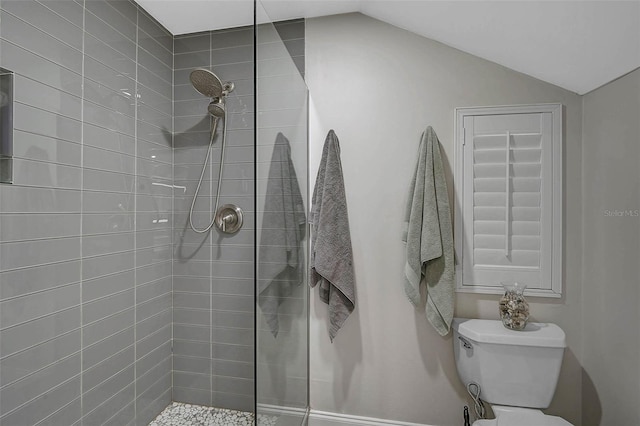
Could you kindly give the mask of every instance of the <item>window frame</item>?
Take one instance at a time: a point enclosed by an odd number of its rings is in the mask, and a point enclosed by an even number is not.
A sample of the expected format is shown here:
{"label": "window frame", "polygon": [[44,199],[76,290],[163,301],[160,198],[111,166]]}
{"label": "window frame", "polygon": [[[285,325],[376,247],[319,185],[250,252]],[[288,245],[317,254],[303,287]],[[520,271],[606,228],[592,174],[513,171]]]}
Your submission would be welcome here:
{"label": "window frame", "polygon": [[551,298],[561,298],[563,291],[563,217],[563,147],[564,143],[563,132],[563,106],[559,103],[512,105],[498,106],[470,107],[461,107],[455,108],[454,179],[454,244],[456,256],[456,292],[463,293],[490,294],[500,294],[504,292],[501,286],[478,285],[463,285],[463,258],[465,237],[463,223],[464,171],[464,144],[465,136],[464,121],[465,117],[472,116],[516,114],[551,113],[552,121],[552,175],[551,179],[552,197],[551,213],[552,217],[551,245],[552,247],[551,284],[550,288],[532,288],[526,290],[526,295]]}

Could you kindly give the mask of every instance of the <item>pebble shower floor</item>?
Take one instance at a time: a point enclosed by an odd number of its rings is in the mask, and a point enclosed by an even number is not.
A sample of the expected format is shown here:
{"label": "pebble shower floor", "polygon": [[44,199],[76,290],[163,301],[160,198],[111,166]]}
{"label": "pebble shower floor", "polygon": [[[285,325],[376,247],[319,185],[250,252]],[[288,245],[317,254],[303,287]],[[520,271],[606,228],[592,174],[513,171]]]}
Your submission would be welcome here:
{"label": "pebble shower floor", "polygon": [[[181,403],[173,402],[148,425],[151,426],[250,426],[254,425],[254,415],[253,413]],[[260,426],[273,426],[276,422],[276,417],[259,415],[258,417]]]}

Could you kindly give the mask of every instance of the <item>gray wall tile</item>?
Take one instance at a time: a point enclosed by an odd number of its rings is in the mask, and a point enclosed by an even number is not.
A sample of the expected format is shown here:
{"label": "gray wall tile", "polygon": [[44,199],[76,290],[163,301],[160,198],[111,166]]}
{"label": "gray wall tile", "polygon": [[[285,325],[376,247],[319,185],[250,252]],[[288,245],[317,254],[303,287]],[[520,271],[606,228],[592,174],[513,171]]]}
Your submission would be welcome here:
{"label": "gray wall tile", "polygon": [[210,338],[210,326],[198,326],[190,325],[174,324],[173,330],[174,338],[179,339],[204,342],[209,342]]}
{"label": "gray wall tile", "polygon": [[[25,240],[39,238],[49,238],[75,236],[80,235],[80,214],[4,214],[0,216],[0,229],[2,229],[2,238],[3,242]],[[3,290],[0,288],[0,298]]]}
{"label": "gray wall tile", "polygon": [[162,62],[166,66],[171,70],[173,66],[173,56],[171,51],[162,45],[154,38],[141,31],[139,34],[138,42],[141,48]]}
{"label": "gray wall tile", "polygon": [[[136,401],[136,405],[140,405],[139,409],[137,409],[137,417],[135,425],[142,426],[146,426],[155,418],[157,414],[170,404],[172,400],[172,394],[171,389],[168,389],[156,399],[150,402],[144,400]],[[134,426],[131,424],[127,426]]]}
{"label": "gray wall tile", "polygon": [[173,90],[172,89],[171,84],[160,76],[151,71],[146,68],[140,67],[138,75],[138,83],[143,85],[166,97],[167,98],[171,99]]}
{"label": "gray wall tile", "polygon": [[205,342],[190,341],[186,340],[174,339],[173,353],[175,357],[180,355],[193,357],[197,357],[209,359],[210,357],[210,351],[211,349],[209,344]]}
{"label": "gray wall tile", "polygon": [[174,39],[174,51],[175,55],[185,53],[201,51],[210,51],[210,32],[202,32],[199,33],[175,36]]}
{"label": "gray wall tile", "polygon": [[153,18],[141,8],[138,17],[139,31],[142,31],[155,39],[167,49],[172,51],[173,38],[169,32],[164,28]]}
{"label": "gray wall tile", "polygon": [[[92,36],[134,61],[136,60],[135,26],[130,27],[126,24],[131,21],[128,21],[123,18],[119,20],[113,20],[106,22],[90,12],[85,13],[85,31]],[[103,2],[89,2],[89,4],[99,4]],[[124,33],[130,33],[133,29],[133,35]],[[119,27],[115,29],[114,25]]]}
{"label": "gray wall tile", "polygon": [[[116,393],[112,395],[107,395],[111,398],[105,401],[97,408],[85,415],[82,424],[87,426],[92,425],[101,425],[108,421],[113,415],[116,412],[122,407],[127,405],[135,396],[135,387],[133,383],[120,390]],[[83,408],[84,406],[84,399],[83,401]]]}
{"label": "gray wall tile", "polygon": [[189,82],[182,77],[186,74],[189,75],[193,67],[203,67],[208,68],[210,63],[210,53],[209,49],[204,51],[199,51],[177,54],[174,55],[174,67],[176,70],[185,69],[189,70],[177,74],[182,78],[176,79],[182,83]]}
{"label": "gray wall tile", "polygon": [[[83,413],[88,413],[107,402],[110,398],[126,388],[130,383],[133,388],[134,372],[134,365],[130,366],[108,377],[108,379],[83,394]],[[132,399],[133,395],[122,403],[124,404],[112,405],[111,413],[105,416],[99,416],[103,421],[111,417],[116,408],[117,410]]]}
{"label": "gray wall tile", "polygon": [[253,45],[254,32],[252,27],[246,27],[232,30],[227,30],[215,31],[211,33],[211,45],[213,49],[221,48],[225,48],[244,45]]}
{"label": "gray wall tile", "polygon": [[73,331],[80,327],[80,308],[77,307],[7,329],[0,331],[0,356],[4,357],[32,347],[46,341]]}
{"label": "gray wall tile", "polygon": [[[142,411],[160,397],[165,394],[165,392],[171,388],[171,372],[167,372],[166,374],[161,377],[161,378],[148,388],[142,390],[142,391],[136,400],[137,407]],[[141,419],[137,420],[140,421]]]}
{"label": "gray wall tile", "polygon": [[86,371],[93,366],[99,363],[129,346],[133,343],[134,339],[133,326],[90,346],[83,348],[83,371]]}
{"label": "gray wall tile", "polygon": [[145,319],[138,321],[136,325],[136,333],[140,336],[145,336],[153,334],[161,330],[171,323],[172,319],[172,312],[171,308],[167,308],[157,313],[155,313],[151,316]]}
{"label": "gray wall tile", "polygon": [[80,396],[80,379],[78,375],[76,377],[59,385],[58,387],[52,389],[14,411],[5,415],[2,420],[3,424],[10,425],[31,425],[36,423],[54,413],[61,407],[66,405]]}
{"label": "gray wall tile", "polygon": [[[140,389],[145,390],[151,388],[155,383],[164,378],[171,369],[172,362],[170,357],[166,357],[157,364],[152,368],[148,370],[144,375],[138,375],[136,384]],[[161,391],[165,391],[162,388]]]}
{"label": "gray wall tile", "polygon": [[254,361],[254,349],[253,345],[248,345],[226,344],[217,343],[212,345],[212,358],[214,359],[236,361],[250,363]]}
{"label": "gray wall tile", "polygon": [[89,79],[85,79],[84,100],[94,103],[103,107],[131,117],[135,117],[135,102],[131,96],[128,96],[119,91],[116,91],[101,85]]}
{"label": "gray wall tile", "polygon": [[0,321],[3,328],[6,328],[61,311],[79,305],[80,300],[79,289],[79,284],[71,284],[69,285],[4,301],[0,303]]}
{"label": "gray wall tile", "polygon": [[[135,22],[126,18],[110,4],[104,1],[96,1],[92,0],[86,2],[85,5],[86,9],[91,13],[91,19],[95,17],[100,19],[128,38],[135,43],[136,40],[136,34],[137,30]],[[85,25],[89,31],[89,25],[88,21],[85,21]]]}
{"label": "gray wall tile", "polygon": [[[81,417],[81,411],[80,398],[78,397],[49,416],[38,424],[40,426],[48,426],[71,425],[75,426],[78,424]],[[52,1],[48,0],[48,3]]]}
{"label": "gray wall tile", "polygon": [[211,383],[210,376],[206,374],[198,374],[186,372],[178,371],[174,371],[173,376],[173,385],[177,387],[193,389],[207,390],[211,390]]}
{"label": "gray wall tile", "polygon": [[134,306],[134,294],[133,290],[126,290],[126,291],[109,296],[89,303],[85,303],[83,307],[83,323],[85,327],[93,322],[110,316]]}
{"label": "gray wall tile", "polygon": [[114,314],[90,324],[85,325],[83,328],[83,343],[87,346],[97,342],[107,337],[115,334],[129,326],[134,321],[135,315],[133,306],[119,313]]}
{"label": "gray wall tile", "polygon": [[221,392],[213,392],[212,398],[212,402],[214,406],[223,407],[230,409],[242,411],[252,411],[254,406],[254,400],[253,396],[241,395],[231,393]]}
{"label": "gray wall tile", "polygon": [[173,317],[174,327],[178,324],[187,324],[194,325],[209,326],[210,322],[210,312],[205,310],[197,310],[174,308]]}
{"label": "gray wall tile", "polygon": [[28,24],[3,10],[0,14],[0,19],[2,23],[0,30],[0,37],[14,44],[39,55],[77,73],[81,73],[82,67],[82,51],[75,48]]}
{"label": "gray wall tile", "polygon": [[136,374],[138,378],[144,375],[164,360],[171,357],[171,342],[165,342],[160,346],[156,348],[149,353],[144,357],[139,358],[136,362]]}
{"label": "gray wall tile", "polygon": [[81,98],[46,85],[19,75],[16,75],[14,79],[14,85],[15,101],[24,104],[34,106],[38,108],[74,119],[80,119],[81,113]]}
{"label": "gray wall tile", "polygon": [[211,59],[213,64],[229,64],[243,62],[249,62],[253,63],[254,50],[253,45],[242,46],[216,49],[211,51]]}
{"label": "gray wall tile", "polygon": [[0,399],[0,408],[4,414],[13,410],[44,393],[43,390],[51,388],[72,378],[80,373],[80,353],[63,359],[3,389]]}
{"label": "gray wall tile", "polygon": [[0,386],[5,386],[41,369],[53,364],[58,361],[80,351],[80,330],[75,331],[33,347],[27,350],[3,359],[0,363]]}
{"label": "gray wall tile", "polygon": [[126,76],[131,78],[135,78],[136,67],[135,62],[135,55],[133,59],[119,51],[97,38],[89,34],[85,34],[85,55],[106,65],[119,70]]}
{"label": "gray wall tile", "polygon": [[48,8],[78,27],[82,28],[83,24],[83,15],[84,13],[82,5],[78,3],[65,0],[48,0],[43,2],[44,6]]}
{"label": "gray wall tile", "polygon": [[31,1],[15,0],[4,0],[2,7],[4,10],[25,21],[44,32],[77,49],[82,51],[82,28],[74,25],[68,25],[67,21],[40,3]]}
{"label": "gray wall tile", "polygon": [[131,212],[129,213],[104,214],[98,213],[86,213],[82,215],[82,229],[84,234],[88,235],[130,231],[134,231],[134,225],[135,215]]}
{"label": "gray wall tile", "polygon": [[150,317],[154,314],[162,311],[171,307],[171,296],[168,292],[162,295],[150,300],[146,302],[140,303],[136,311],[137,319],[139,322],[144,320]]}
{"label": "gray wall tile", "polygon": [[105,276],[111,274],[133,269],[134,267],[134,262],[131,253],[125,252],[91,258],[87,258],[83,259],[82,274],[82,279],[86,281],[91,279]]}
{"label": "gray wall tile", "polygon": [[196,389],[180,388],[174,385],[172,400],[179,402],[183,402],[193,404],[198,404],[207,406],[211,404],[211,392],[209,391]]}
{"label": "gray wall tile", "polygon": [[124,349],[116,354],[93,367],[85,372],[83,376],[83,393],[98,386],[99,384],[104,382],[122,370],[122,366],[126,366],[131,365],[134,361],[134,348],[133,345]]}
{"label": "gray wall tile", "polygon": [[[118,11],[124,18],[128,19],[134,23],[134,24],[146,14],[143,10],[138,10],[136,4],[131,0],[106,0],[106,3]],[[103,1],[101,0],[86,0],[89,1]]]}
{"label": "gray wall tile", "polygon": [[168,66],[161,61],[150,53],[143,49],[138,49],[138,64],[159,77],[163,79],[171,85],[172,81],[172,71],[171,66]]}
{"label": "gray wall tile", "polygon": [[105,422],[103,426],[116,426],[127,425],[131,422],[135,422],[135,402],[132,401],[129,405],[122,409]]}
{"label": "gray wall tile", "polygon": [[149,106],[163,112],[168,115],[172,115],[172,102],[171,98],[168,98],[153,90],[142,85],[138,85],[138,90],[139,102]]}
{"label": "gray wall tile", "polygon": [[12,269],[36,266],[41,264],[57,262],[76,259],[80,257],[80,238],[60,238],[58,239],[5,243],[0,244],[0,270],[4,271]]}
{"label": "gray wall tile", "polygon": [[[169,275],[148,283],[138,285],[136,291],[136,299],[138,303],[142,303],[156,298],[172,291],[172,277]],[[155,314],[151,311],[151,315]]]}
{"label": "gray wall tile", "polygon": [[54,88],[64,91],[77,96],[81,96],[82,92],[82,78],[80,74],[62,67],[58,64],[22,48],[10,42],[0,40],[0,61],[5,69],[9,69],[18,74],[43,83]]}
{"label": "gray wall tile", "polygon": [[131,136],[120,133],[116,133],[108,130],[108,129],[87,123],[83,123],[84,139],[84,145],[96,147],[116,152],[116,153],[134,155],[135,153],[135,139]]}
{"label": "gray wall tile", "polygon": [[80,167],[82,159],[81,154],[82,149],[80,144],[37,134],[14,129],[14,157],[25,159],[37,159],[43,157],[48,158],[50,162],[58,164],[68,165]]}
{"label": "gray wall tile", "polygon": [[[0,188],[0,271],[1,287],[0,373],[2,424],[80,424],[134,424],[146,424],[172,399],[251,410],[253,381],[253,230],[251,224],[231,238],[212,233],[192,259],[173,262],[174,238],[180,238],[208,139],[207,101],[189,85],[188,76],[193,66],[211,67],[223,80],[233,80],[237,87],[228,102],[229,120],[228,145],[222,192],[226,201],[243,205],[250,223],[253,219],[253,28],[246,28],[174,37],[131,0],[46,1],[2,1],[0,39],[0,64],[16,71],[16,145],[17,186]],[[198,204],[197,221],[205,223],[209,218],[220,151],[216,146]],[[303,25],[290,23],[277,27],[295,61],[303,66]],[[187,230],[183,251],[195,250],[203,238]],[[283,113],[262,117],[274,125],[285,125],[295,118]],[[188,191],[182,194],[152,183],[184,184]],[[287,81],[271,63],[262,64],[273,69],[270,84]],[[171,353],[172,332],[176,359]]]}
{"label": "gray wall tile", "polygon": [[173,366],[174,372],[178,371],[195,373],[209,375],[211,374],[211,363],[210,359],[206,358],[200,358],[180,356],[175,356],[173,359]]}

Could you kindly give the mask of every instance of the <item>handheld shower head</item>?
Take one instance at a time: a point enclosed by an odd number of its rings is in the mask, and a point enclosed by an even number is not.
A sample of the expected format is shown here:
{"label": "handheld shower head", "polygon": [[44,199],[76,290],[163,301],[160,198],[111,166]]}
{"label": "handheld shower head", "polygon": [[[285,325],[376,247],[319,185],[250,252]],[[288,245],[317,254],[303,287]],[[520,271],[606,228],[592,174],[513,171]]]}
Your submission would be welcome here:
{"label": "handheld shower head", "polygon": [[208,111],[213,117],[218,118],[223,118],[225,115],[225,106],[224,99],[222,98],[215,98],[208,106]]}

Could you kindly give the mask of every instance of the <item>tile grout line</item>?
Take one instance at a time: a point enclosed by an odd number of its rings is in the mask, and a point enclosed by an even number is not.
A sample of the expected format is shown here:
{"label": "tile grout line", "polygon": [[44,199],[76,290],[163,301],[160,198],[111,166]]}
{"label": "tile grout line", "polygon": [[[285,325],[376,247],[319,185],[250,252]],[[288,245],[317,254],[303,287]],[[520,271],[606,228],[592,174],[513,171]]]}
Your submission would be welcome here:
{"label": "tile grout line", "polygon": [[175,287],[175,273],[174,269],[175,257],[175,240],[175,213],[176,209],[175,194],[175,131],[174,133],[175,125],[175,36],[172,35],[172,72],[171,105],[172,114],[171,115],[171,155],[172,163],[171,167],[172,173],[172,183],[174,187],[172,191],[171,234],[172,249],[171,264],[171,305],[170,340],[171,372],[170,389],[171,401],[173,400],[174,378],[174,357],[173,353],[174,331],[174,303],[173,303]]}
{"label": "tile grout line", "polygon": [[[80,417],[79,421],[82,426],[83,422],[84,402],[83,382],[84,372],[84,355],[83,310],[83,286],[84,282],[83,277],[83,241],[82,236],[83,230],[84,194],[83,190],[84,186],[84,173],[82,172],[80,176],[80,242],[80,263],[79,267],[80,273],[80,284],[79,288],[80,296],[80,306],[79,310],[80,314],[80,387],[79,391],[80,395]],[[83,0],[82,7],[83,14],[82,27],[82,63],[81,72],[82,84],[81,88],[80,135],[80,147],[81,157],[80,161],[81,169],[84,165],[85,160],[84,157],[84,109],[85,87],[84,76],[85,78],[85,48],[86,32],[85,28],[86,8],[86,0]]]}
{"label": "tile grout line", "polygon": [[[209,250],[209,284],[209,337],[208,345],[209,357],[209,382],[210,386],[209,393],[209,405],[213,406],[214,387],[213,374],[213,309],[212,311],[213,302],[213,239],[210,231],[208,238],[210,237]],[[208,31],[209,47],[209,68],[213,69],[213,31]],[[209,169],[209,180],[213,183],[213,171],[211,166]],[[214,205],[213,195],[209,198],[210,204],[210,213]],[[219,204],[219,200],[217,198],[215,203]],[[212,165],[213,163],[213,159],[209,158]],[[223,128],[223,132],[226,132],[227,128]],[[211,185],[210,192],[214,189]],[[220,195],[216,193],[216,198]],[[212,138],[215,136],[210,136],[208,137]],[[213,211],[213,215],[217,214]],[[222,167],[221,162],[219,167]],[[209,141],[211,144],[212,140]]]}
{"label": "tile grout line", "polygon": [[137,373],[138,357],[137,350],[138,342],[137,329],[138,311],[137,294],[138,290],[137,282],[138,278],[137,261],[137,253],[138,245],[137,238],[138,222],[137,218],[138,184],[138,142],[138,110],[139,106],[138,97],[138,62],[139,42],[140,20],[140,13],[139,6],[135,5],[136,9],[136,38],[135,42],[136,48],[136,54],[135,61],[136,67],[134,85],[134,103],[135,107],[134,112],[134,149],[136,160],[134,164],[133,195],[133,215],[134,257],[133,261],[134,269],[133,281],[134,295],[133,343],[134,347],[133,389],[134,395],[133,399],[134,413],[134,422],[138,423],[138,413],[137,400],[138,396],[137,379]]}

